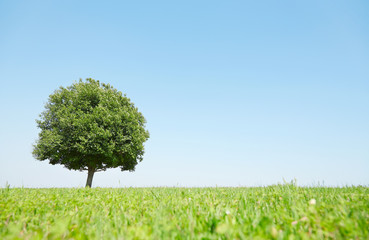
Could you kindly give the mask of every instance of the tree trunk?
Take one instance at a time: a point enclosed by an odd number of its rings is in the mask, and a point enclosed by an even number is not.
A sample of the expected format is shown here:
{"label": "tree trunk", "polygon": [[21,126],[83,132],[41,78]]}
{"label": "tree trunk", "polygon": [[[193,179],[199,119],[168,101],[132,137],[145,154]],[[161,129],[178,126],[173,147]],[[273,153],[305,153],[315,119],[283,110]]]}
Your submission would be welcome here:
{"label": "tree trunk", "polygon": [[88,175],[86,185],[86,187],[90,187],[91,189],[93,177],[94,175],[95,169],[91,167],[88,167]]}

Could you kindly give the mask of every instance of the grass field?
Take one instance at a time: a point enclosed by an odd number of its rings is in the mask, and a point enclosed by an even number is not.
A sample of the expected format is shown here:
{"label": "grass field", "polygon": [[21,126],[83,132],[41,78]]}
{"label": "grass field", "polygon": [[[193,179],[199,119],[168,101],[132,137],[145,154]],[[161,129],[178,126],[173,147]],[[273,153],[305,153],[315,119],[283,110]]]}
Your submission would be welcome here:
{"label": "grass field", "polygon": [[110,188],[42,189],[10,188],[0,189],[0,239],[167,239],[369,239],[369,188],[365,187],[328,188],[322,187],[304,188],[291,184],[266,187],[248,188],[124,188],[114,189]]}

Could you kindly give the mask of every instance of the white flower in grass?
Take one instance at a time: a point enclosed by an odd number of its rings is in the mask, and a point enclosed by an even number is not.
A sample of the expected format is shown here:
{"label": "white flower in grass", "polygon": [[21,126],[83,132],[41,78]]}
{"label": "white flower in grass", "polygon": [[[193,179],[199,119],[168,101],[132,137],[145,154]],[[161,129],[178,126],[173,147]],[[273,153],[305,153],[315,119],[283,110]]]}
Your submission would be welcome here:
{"label": "white flower in grass", "polygon": [[225,213],[227,214],[225,215],[227,215],[231,214],[230,213],[229,209],[228,211],[227,209]]}
{"label": "white flower in grass", "polygon": [[191,201],[191,198],[188,198],[189,201]]}
{"label": "white flower in grass", "polygon": [[311,199],[309,202],[310,205],[315,205],[316,204],[316,200],[315,199]]}

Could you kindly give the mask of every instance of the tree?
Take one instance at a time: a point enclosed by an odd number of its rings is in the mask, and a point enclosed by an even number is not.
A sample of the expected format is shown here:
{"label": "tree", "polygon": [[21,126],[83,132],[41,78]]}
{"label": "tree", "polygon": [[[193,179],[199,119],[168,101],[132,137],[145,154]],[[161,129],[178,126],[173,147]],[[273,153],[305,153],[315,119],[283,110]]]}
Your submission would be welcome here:
{"label": "tree", "polygon": [[41,131],[33,149],[33,156],[40,161],[49,160],[50,165],[60,164],[71,170],[88,171],[86,187],[91,187],[94,173],[100,171],[104,171],[109,168],[115,168],[120,167],[122,171],[134,171],[137,163],[143,160],[144,148],[144,143],[149,137],[149,133],[145,128],[146,120],[126,95],[117,90],[110,85],[88,78],[84,83],[81,79],[67,88],[61,87],[50,95],[44,111],[40,115],[40,119],[36,121]]}

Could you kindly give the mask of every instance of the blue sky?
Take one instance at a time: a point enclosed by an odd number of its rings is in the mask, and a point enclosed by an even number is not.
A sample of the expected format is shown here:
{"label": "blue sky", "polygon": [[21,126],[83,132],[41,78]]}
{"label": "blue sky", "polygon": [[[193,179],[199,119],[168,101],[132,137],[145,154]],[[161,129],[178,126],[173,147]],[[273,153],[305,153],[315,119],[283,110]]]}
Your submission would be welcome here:
{"label": "blue sky", "polygon": [[295,178],[300,185],[348,185],[369,184],[369,69],[369,2],[363,1],[121,1],[0,1],[0,107],[1,111],[0,138],[0,185],[35,187],[84,187],[87,173],[70,171],[62,167],[34,160],[31,153],[38,131],[35,121],[51,93],[60,86],[68,86],[80,78],[90,77],[110,84],[128,95],[147,119],[147,127],[151,135],[147,143],[144,159],[132,174],[115,169],[95,174],[93,186],[250,186],[274,184]]}

